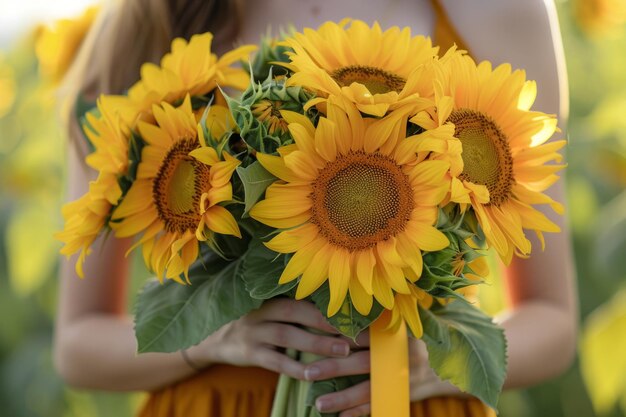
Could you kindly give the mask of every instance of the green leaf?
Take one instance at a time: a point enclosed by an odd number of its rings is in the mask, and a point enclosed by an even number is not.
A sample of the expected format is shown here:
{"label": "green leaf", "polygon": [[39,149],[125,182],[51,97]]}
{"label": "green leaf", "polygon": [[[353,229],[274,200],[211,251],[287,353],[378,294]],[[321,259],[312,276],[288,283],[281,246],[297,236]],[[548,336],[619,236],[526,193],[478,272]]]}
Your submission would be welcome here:
{"label": "green leaf", "polygon": [[[368,328],[370,324],[378,318],[384,309],[375,300],[369,315],[365,316],[362,315],[355,309],[348,295],[345,300],[343,305],[337,314],[327,319],[329,323],[345,336],[355,339],[364,329]],[[317,291],[312,294],[311,299],[323,314],[326,315],[330,298],[330,289],[327,281]]]}
{"label": "green leaf", "polygon": [[197,344],[227,323],[237,319],[262,305],[262,301],[251,297],[245,287],[245,283],[239,277],[238,270],[241,265],[241,259],[230,263],[214,255],[210,262],[205,262],[206,270],[198,263],[190,272],[191,285],[182,285],[169,280],[162,284],[155,282],[149,283],[139,295],[136,306],[135,321],[135,330],[139,353],[150,352],[173,352]]}
{"label": "green leaf", "polygon": [[415,283],[418,287],[426,291],[434,297],[458,298],[462,298],[461,294],[454,292],[459,289],[473,285],[477,285],[481,281],[470,280],[463,275],[459,276],[452,275],[448,268],[434,267],[430,267],[428,263],[424,261],[424,267],[421,278]]}
{"label": "green leaf", "polygon": [[273,175],[263,168],[261,164],[257,161],[245,168],[239,167],[237,168],[237,172],[244,186],[245,202],[244,217],[248,215],[248,213],[252,207],[263,195],[268,186],[272,184],[277,179]]}
{"label": "green leaf", "polygon": [[284,255],[279,255],[269,249],[259,240],[256,239],[251,242],[247,252],[243,255],[242,266],[239,271],[241,277],[245,283],[246,288],[250,293],[251,297],[263,300],[268,299],[285,293],[296,287],[297,281],[295,280],[287,284],[281,285],[278,284],[279,279],[287,263],[287,257]]}
{"label": "green leaf", "polygon": [[424,329],[423,339],[427,345],[430,365],[443,380],[448,380],[461,389],[477,397],[495,410],[506,374],[506,341],[503,330],[493,323],[492,319],[465,301],[455,301],[444,306],[435,307],[431,310],[419,309]]}

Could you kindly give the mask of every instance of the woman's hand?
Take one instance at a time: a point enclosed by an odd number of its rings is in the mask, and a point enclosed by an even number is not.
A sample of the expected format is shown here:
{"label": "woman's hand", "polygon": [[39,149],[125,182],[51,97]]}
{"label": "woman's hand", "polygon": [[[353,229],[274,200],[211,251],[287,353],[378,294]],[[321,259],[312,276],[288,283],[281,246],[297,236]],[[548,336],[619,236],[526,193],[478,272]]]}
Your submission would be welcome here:
{"label": "woman's hand", "polygon": [[338,334],[336,330],[328,324],[324,317],[314,305],[308,302],[285,299],[270,300],[260,308],[241,318],[226,325],[199,344],[187,350],[188,355],[194,363],[204,366],[213,363],[224,363],[239,366],[257,366],[279,373],[283,373],[297,379],[305,379],[304,373],[306,365],[288,357],[283,351],[290,348],[323,356],[339,358],[348,356],[350,352],[350,345],[345,339],[327,335],[317,335],[297,327],[300,326],[318,329],[326,333]]}
{"label": "woman's hand", "polygon": [[[410,387],[411,401],[418,401],[430,397],[446,395],[462,395],[458,388],[447,382],[441,381],[429,366],[427,353],[425,345],[422,341],[409,338],[410,373]],[[332,358],[320,360],[309,365],[305,370],[305,375],[308,380],[322,380],[341,376],[365,374],[370,373],[370,357],[368,336],[365,332],[357,340],[358,347],[348,356],[344,358]],[[370,381],[366,381],[347,389],[318,397],[316,401],[316,407],[322,412],[340,412],[340,417],[352,417],[369,415],[371,411],[370,396]]]}

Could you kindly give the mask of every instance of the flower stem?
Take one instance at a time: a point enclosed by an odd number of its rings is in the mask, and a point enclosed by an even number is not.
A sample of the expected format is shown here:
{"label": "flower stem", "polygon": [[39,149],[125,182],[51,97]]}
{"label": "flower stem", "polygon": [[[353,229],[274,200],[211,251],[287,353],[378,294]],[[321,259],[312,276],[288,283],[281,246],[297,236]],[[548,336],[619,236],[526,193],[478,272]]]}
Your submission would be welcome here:
{"label": "flower stem", "polygon": [[[288,408],[289,407],[290,399],[296,380],[285,374],[281,374],[277,386],[273,404],[272,407],[271,417],[288,417],[293,416]],[[288,356],[295,359],[299,353],[295,350],[289,348],[286,353]]]}
{"label": "flower stem", "polygon": [[[270,417],[308,417],[316,414],[315,413],[312,406],[307,406],[307,398],[313,382],[297,380],[281,373],[278,383]],[[293,349],[287,349],[286,355],[293,359],[297,360],[304,364],[308,364],[323,358],[322,356],[306,352],[300,352]],[[308,328],[308,330],[318,334],[324,334]]]}

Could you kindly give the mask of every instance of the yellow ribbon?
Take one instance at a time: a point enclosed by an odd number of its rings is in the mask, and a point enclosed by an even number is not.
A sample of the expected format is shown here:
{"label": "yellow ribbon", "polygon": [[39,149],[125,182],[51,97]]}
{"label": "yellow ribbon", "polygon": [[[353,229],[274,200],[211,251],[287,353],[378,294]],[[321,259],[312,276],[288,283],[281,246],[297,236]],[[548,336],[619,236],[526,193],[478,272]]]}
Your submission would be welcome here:
{"label": "yellow ribbon", "polygon": [[391,315],[390,311],[385,310],[383,314],[370,327],[371,379],[371,393],[372,417],[410,417],[410,412],[408,337],[405,323],[402,319],[399,326],[389,326]]}

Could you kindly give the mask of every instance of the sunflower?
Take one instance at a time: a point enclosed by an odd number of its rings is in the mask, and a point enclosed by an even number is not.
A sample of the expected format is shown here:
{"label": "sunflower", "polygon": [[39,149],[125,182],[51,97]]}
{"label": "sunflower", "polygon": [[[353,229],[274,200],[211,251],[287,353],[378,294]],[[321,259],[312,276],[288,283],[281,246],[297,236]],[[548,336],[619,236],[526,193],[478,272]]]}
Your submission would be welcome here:
{"label": "sunflower", "polygon": [[290,63],[284,65],[295,73],[289,79],[288,84],[304,86],[318,92],[323,98],[329,95],[343,95],[349,98],[361,112],[381,117],[390,109],[394,109],[408,100],[415,99],[417,93],[422,96],[429,96],[432,92],[416,81],[425,64],[432,62],[437,55],[438,48],[433,47],[430,39],[422,36],[412,37],[410,29],[393,27],[383,32],[377,22],[371,27],[359,20],[345,20],[341,23],[327,22],[316,30],[307,29],[288,38],[284,43],[293,49],[289,54]]}
{"label": "sunflower", "polygon": [[101,116],[97,117],[90,112],[86,114],[89,127],[83,130],[96,150],[86,158],[86,163],[98,172],[98,176],[96,180],[90,183],[88,192],[79,199],[64,206],[63,211],[63,216],[65,220],[64,230],[56,234],[56,238],[65,243],[60,253],[69,256],[80,251],[76,266],[77,275],[84,277],[83,266],[85,258],[89,253],[91,246],[108,221],[113,206],[117,205],[122,195],[122,190],[119,184],[119,178],[127,173],[129,162],[128,158],[130,130],[123,122],[115,110],[114,105],[122,102],[122,97],[110,103],[104,95],[98,101],[97,106]]}
{"label": "sunflower", "polygon": [[166,103],[152,107],[156,125],[140,121],[137,127],[146,144],[142,151],[142,158],[137,171],[137,178],[120,204],[113,213],[111,225],[117,237],[129,237],[144,232],[133,248],[141,245],[146,265],[157,274],[160,279],[164,276],[182,283],[181,274],[187,279],[189,266],[197,259],[199,251],[199,241],[211,240],[213,233],[241,236],[236,221],[227,209],[218,204],[232,200],[231,176],[240,162],[227,153],[223,153],[224,161],[220,159],[214,148],[202,145],[206,143],[202,129],[197,125],[188,95],[182,105],[178,109]]}
{"label": "sunflower", "polygon": [[[250,77],[247,72],[242,69],[232,67],[232,63],[247,60],[248,56],[256,47],[252,45],[241,46],[225,54],[220,58],[211,52],[212,34],[206,33],[192,36],[189,42],[181,38],[173,39],[171,51],[162,58],[160,66],[150,63],[143,64],[141,71],[141,79],[129,89],[129,96],[133,102],[137,103],[149,120],[152,106],[163,101],[174,104],[182,100],[188,94],[192,96],[205,96],[214,92],[218,86],[222,88],[233,88],[243,92],[250,82]],[[225,104],[219,96],[219,104]]]}
{"label": "sunflower", "polygon": [[619,34],[626,20],[626,3],[622,0],[578,0],[574,2],[575,16],[580,26],[589,34],[594,36],[598,36],[614,34]]}
{"label": "sunflower", "polygon": [[510,65],[504,64],[494,69],[488,61],[476,65],[470,57],[460,55],[448,61],[448,69],[439,80],[441,88],[436,92],[436,113],[421,112],[410,120],[426,129],[434,128],[446,124],[454,124],[454,138],[443,139],[447,147],[454,148],[454,143],[460,144],[463,151],[437,154],[436,158],[449,161],[451,165],[451,200],[472,207],[489,245],[494,247],[505,263],[510,263],[513,255],[526,256],[531,253],[531,245],[524,233],[524,229],[534,230],[544,246],[543,232],[558,232],[560,228],[532,206],[538,204],[548,204],[558,213],[562,213],[563,206],[542,193],[558,179],[556,173],[564,166],[555,164],[545,165],[549,162],[560,162],[562,158],[557,151],[565,145],[565,141],[546,142],[557,129],[557,122],[554,116],[530,110],[536,96],[536,83],[525,80],[525,72],[520,70],[512,71]]}
{"label": "sunflower", "polygon": [[[327,280],[331,289],[327,314],[332,317],[340,308],[348,292],[355,307],[361,314],[369,314],[374,298],[385,308],[392,309],[394,305],[394,293],[410,294],[411,281],[418,280],[422,270],[421,250],[434,251],[448,246],[449,242],[445,235],[433,227],[437,218],[437,206],[443,199],[450,185],[443,180],[449,169],[449,163],[442,161],[417,161],[417,152],[422,142],[419,137],[406,138],[406,115],[399,111],[381,119],[363,118],[355,106],[348,102],[334,103],[339,97],[328,100],[328,116],[320,119],[316,128],[304,115],[286,111],[281,112],[296,143],[278,148],[279,156],[258,153],[258,161],[279,180],[266,189],[266,197],[252,208],[250,215],[258,221],[282,231],[265,245],[278,253],[294,253],[278,282],[283,284],[300,277],[295,298],[301,299],[311,294]],[[419,135],[426,138],[430,133]]]}
{"label": "sunflower", "polygon": [[62,19],[55,21],[52,25],[43,27],[38,31],[35,48],[40,67],[40,71],[44,77],[54,82],[60,81],[67,71],[86,35],[96,18],[99,12],[101,7],[97,5],[88,8],[79,16],[73,19]]}

